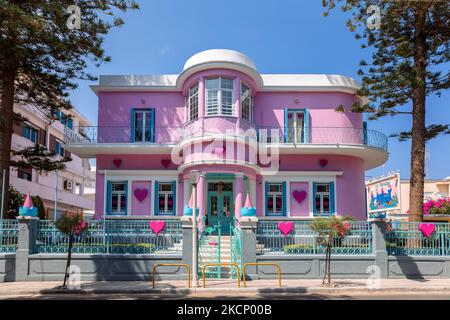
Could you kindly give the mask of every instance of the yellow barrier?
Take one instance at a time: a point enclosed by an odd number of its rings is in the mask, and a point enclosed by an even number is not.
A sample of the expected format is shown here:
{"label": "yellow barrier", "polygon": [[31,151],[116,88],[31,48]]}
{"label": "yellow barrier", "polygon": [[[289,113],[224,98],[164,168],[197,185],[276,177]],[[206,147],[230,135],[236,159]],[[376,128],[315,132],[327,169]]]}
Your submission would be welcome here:
{"label": "yellow barrier", "polygon": [[158,264],[154,266],[152,272],[152,287],[155,288],[155,276],[156,268],[162,266],[173,266],[184,267],[187,269],[187,273],[188,287],[189,289],[191,287],[190,274],[190,266],[187,264]]}
{"label": "yellow barrier", "polygon": [[237,263],[213,263],[209,264],[205,264],[202,268],[202,277],[203,285],[204,289],[206,286],[205,275],[206,277],[205,271],[206,273],[206,267],[220,266],[232,266],[236,268],[237,274],[237,284],[239,289],[240,287],[240,274],[239,267]]}
{"label": "yellow barrier", "polygon": [[274,266],[277,268],[278,276],[278,286],[281,287],[281,269],[278,263],[265,263],[263,262],[259,263],[255,263],[249,262],[251,263],[245,263],[243,266],[243,286],[246,287],[246,267],[249,266]]}

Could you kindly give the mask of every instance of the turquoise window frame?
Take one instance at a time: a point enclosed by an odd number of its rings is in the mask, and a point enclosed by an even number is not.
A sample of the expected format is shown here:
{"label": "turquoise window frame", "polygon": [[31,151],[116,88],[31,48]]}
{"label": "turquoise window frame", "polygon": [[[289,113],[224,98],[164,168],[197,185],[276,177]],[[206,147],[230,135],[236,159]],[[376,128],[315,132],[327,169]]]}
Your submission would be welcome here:
{"label": "turquoise window frame", "polygon": [[65,153],[65,150],[62,145],[62,142],[58,140],[55,140],[55,152],[62,157],[64,157]]}
{"label": "turquoise window frame", "polygon": [[[131,124],[130,141],[134,143],[135,142],[147,142],[154,143],[155,141],[155,108],[132,108],[131,111]],[[150,141],[135,141],[135,118],[136,112],[147,112],[145,111],[151,112],[150,134]]]}
{"label": "turquoise window frame", "polygon": [[[313,208],[313,215],[316,216],[330,216],[335,214],[336,213],[335,206],[335,185],[334,181],[326,181],[324,182],[313,182],[313,196],[312,200]],[[318,184],[329,184],[330,200],[330,213],[328,214],[320,214],[317,212],[315,200],[316,198],[316,188]]]}
{"label": "turquoise window frame", "polygon": [[303,143],[309,143],[310,141],[310,119],[309,110],[308,108],[302,109],[284,108],[284,140],[287,144],[288,140],[288,113],[291,112],[301,112],[303,113],[304,123],[303,141],[300,142]]}
{"label": "turquoise window frame", "polygon": [[[177,200],[176,191],[177,181],[175,180],[173,181],[155,181],[154,186],[154,212],[155,216],[176,216],[177,206]],[[160,212],[159,209],[159,183],[165,183],[169,184],[170,183],[172,184],[173,198],[173,211],[172,213]]]}
{"label": "turquoise window frame", "polygon": [[[124,180],[125,181],[107,181],[107,215],[110,216],[126,216],[128,213],[128,207],[129,203],[128,198],[128,181]],[[126,186],[124,186],[125,192],[125,211],[123,212],[112,212],[112,184],[115,183],[122,183]]]}
{"label": "turquoise window frame", "polygon": [[[287,213],[286,194],[287,189],[286,191],[287,184],[285,181],[281,182],[272,181],[266,181],[265,184],[265,189],[264,194],[265,204],[264,209],[265,207],[265,215],[268,216],[285,217]],[[278,184],[282,184],[282,214],[270,212],[268,206],[268,199],[269,185],[272,184]]]}
{"label": "turquoise window frame", "polygon": [[[25,125],[24,127],[23,125],[23,137],[35,143],[38,143],[38,138],[39,140],[38,134],[39,134],[38,130],[30,126]],[[32,138],[34,134],[35,140],[32,139]]]}

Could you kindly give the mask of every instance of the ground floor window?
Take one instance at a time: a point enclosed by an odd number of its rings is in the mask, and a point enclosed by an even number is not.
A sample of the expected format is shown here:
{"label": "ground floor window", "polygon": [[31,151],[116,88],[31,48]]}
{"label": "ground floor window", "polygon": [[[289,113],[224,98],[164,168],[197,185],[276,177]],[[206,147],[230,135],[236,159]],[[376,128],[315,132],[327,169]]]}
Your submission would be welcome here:
{"label": "ground floor window", "polygon": [[277,182],[275,183],[271,182],[266,182],[265,187],[265,197],[266,215],[286,215],[286,182]]}
{"label": "ground floor window", "polygon": [[108,182],[108,214],[118,215],[122,215],[127,213],[127,181],[123,182]]}
{"label": "ground floor window", "polygon": [[176,209],[176,181],[165,182],[161,182],[155,181],[155,214],[158,215],[175,215]]}
{"label": "ground floor window", "polygon": [[319,183],[315,182],[313,185],[313,199],[314,197],[313,206],[314,204],[313,210],[315,215],[329,215],[334,213],[334,182],[324,183]]}

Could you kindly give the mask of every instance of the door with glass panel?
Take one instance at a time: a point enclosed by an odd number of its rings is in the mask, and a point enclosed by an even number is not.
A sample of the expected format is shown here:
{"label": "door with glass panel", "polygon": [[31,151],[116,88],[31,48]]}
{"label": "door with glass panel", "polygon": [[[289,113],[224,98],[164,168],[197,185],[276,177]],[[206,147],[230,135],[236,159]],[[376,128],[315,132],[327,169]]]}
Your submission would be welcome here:
{"label": "door with glass panel", "polygon": [[232,183],[224,183],[220,184],[216,183],[208,183],[207,206],[207,223],[211,226],[216,225],[220,222],[222,231],[226,233],[229,231],[229,227],[232,220],[234,210],[233,201],[233,196]]}
{"label": "door with glass panel", "polygon": [[305,114],[303,110],[287,110],[287,119],[286,127],[287,133],[286,137],[287,141],[285,142],[296,143],[304,143],[305,141],[304,137],[305,129]]}
{"label": "door with glass panel", "polygon": [[154,142],[154,110],[150,109],[140,110],[137,109],[133,111],[133,129],[132,136],[133,142]]}

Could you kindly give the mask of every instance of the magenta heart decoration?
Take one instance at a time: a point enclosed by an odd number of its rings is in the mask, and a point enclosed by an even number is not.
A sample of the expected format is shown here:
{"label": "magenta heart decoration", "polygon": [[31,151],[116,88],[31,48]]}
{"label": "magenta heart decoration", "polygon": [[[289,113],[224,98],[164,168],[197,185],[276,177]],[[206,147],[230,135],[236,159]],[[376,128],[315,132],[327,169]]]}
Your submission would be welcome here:
{"label": "magenta heart decoration", "polygon": [[324,159],[320,159],[319,162],[319,164],[323,169],[326,165],[327,167],[328,161],[329,160]]}
{"label": "magenta heart decoration", "polygon": [[148,194],[148,190],[146,189],[135,189],[134,192],[135,197],[141,202],[145,200]]}
{"label": "magenta heart decoration", "polygon": [[165,222],[163,221],[151,221],[150,223],[150,227],[155,234],[158,235],[165,227]]}
{"label": "magenta heart decoration", "polygon": [[284,236],[286,236],[292,231],[293,227],[293,223],[291,222],[279,222],[278,225],[278,229],[282,232]]}
{"label": "magenta heart decoration", "polygon": [[162,158],[161,163],[164,168],[166,168],[170,165],[171,161],[170,159],[163,159]]}
{"label": "magenta heart decoration", "polygon": [[113,163],[115,167],[120,167],[122,163],[122,160],[120,159],[113,159]]}
{"label": "magenta heart decoration", "polygon": [[306,191],[302,190],[302,191],[295,190],[294,192],[293,190],[293,196],[296,201],[300,204],[304,201],[307,195]]}
{"label": "magenta heart decoration", "polygon": [[425,237],[429,238],[434,232],[435,230],[435,225],[431,223],[420,223],[419,228],[419,229]]}

